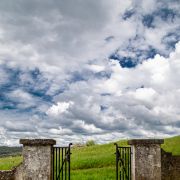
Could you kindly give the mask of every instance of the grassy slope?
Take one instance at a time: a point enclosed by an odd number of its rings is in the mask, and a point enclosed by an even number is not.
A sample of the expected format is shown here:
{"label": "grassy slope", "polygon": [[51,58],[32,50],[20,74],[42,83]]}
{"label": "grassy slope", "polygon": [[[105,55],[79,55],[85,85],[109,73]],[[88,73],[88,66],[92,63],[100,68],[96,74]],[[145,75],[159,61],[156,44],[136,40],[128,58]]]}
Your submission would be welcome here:
{"label": "grassy slope", "polygon": [[[113,143],[109,143],[111,144],[97,145],[88,147],[74,148],[72,150],[71,166],[72,172],[72,180],[99,180],[99,177],[101,177],[101,180],[111,180],[115,179],[115,147]],[[171,152],[175,155],[180,155],[180,136],[176,136],[178,137],[169,138],[165,140],[165,144],[161,147],[166,151]],[[11,157],[7,158],[0,158],[0,169],[11,169],[13,165],[14,166],[18,164],[22,161],[22,157]],[[122,146],[128,145],[126,141],[119,141],[118,144]]]}
{"label": "grassy slope", "polygon": [[[114,180],[115,178],[115,147],[113,143],[109,143],[111,144],[97,145],[88,147],[84,147],[73,149],[72,150],[72,158],[71,162],[72,162],[71,166],[72,170],[72,180],[99,180],[99,177],[101,177],[101,180]],[[117,144],[119,144],[122,146],[128,145],[126,141],[121,141]]]}
{"label": "grassy slope", "polygon": [[22,156],[17,156],[13,157],[15,156],[12,156],[8,157],[0,158],[0,170],[7,170],[11,169],[16,166],[22,162]]}
{"label": "grassy slope", "polygon": [[176,136],[174,137],[165,139],[164,143],[161,147],[167,152],[172,152],[173,155],[180,155],[180,136]]}

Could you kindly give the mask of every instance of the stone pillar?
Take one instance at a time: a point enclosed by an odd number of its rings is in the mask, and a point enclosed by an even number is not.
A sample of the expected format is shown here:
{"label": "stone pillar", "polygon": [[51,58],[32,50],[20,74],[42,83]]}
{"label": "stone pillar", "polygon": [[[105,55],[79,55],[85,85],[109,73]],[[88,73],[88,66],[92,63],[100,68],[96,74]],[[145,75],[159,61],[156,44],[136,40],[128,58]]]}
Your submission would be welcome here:
{"label": "stone pillar", "polygon": [[128,144],[131,145],[132,149],[131,168],[132,176],[132,180],[161,180],[161,149],[160,145],[165,141],[161,139],[134,139],[128,141]]}
{"label": "stone pillar", "polygon": [[22,170],[23,168],[22,179],[25,180],[51,180],[51,175],[52,155],[52,147],[55,143],[56,145],[56,141],[51,139],[20,139],[20,144],[23,144],[23,157]]}

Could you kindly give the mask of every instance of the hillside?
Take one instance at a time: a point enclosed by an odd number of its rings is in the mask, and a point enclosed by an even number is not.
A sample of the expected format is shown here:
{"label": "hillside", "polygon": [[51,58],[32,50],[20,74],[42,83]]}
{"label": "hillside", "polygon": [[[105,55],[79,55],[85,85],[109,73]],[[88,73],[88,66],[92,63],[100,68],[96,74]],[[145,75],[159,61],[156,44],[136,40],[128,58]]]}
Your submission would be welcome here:
{"label": "hillside", "polygon": [[[80,147],[76,147],[72,148],[71,163],[71,168],[72,180],[87,180],[85,179],[92,180],[99,180],[99,174],[101,174],[101,180],[114,180],[115,178],[115,148],[114,143],[108,143],[110,144],[96,145],[87,147],[87,146]],[[170,152],[171,152],[175,155],[180,155],[180,135],[175,137],[165,139],[165,144],[161,146],[165,151]],[[0,158],[0,169],[9,169],[13,166],[18,164],[23,159],[20,157],[13,157],[9,158],[8,157],[4,158]],[[124,140],[122,141],[118,141],[118,144],[122,146],[127,146],[127,142],[128,141]],[[6,163],[8,164],[6,165],[2,165]]]}
{"label": "hillside", "polygon": [[22,147],[12,147],[4,146],[0,146],[0,157],[8,156],[13,155],[11,156],[16,155],[17,155],[21,154],[22,150]]}
{"label": "hillside", "polygon": [[166,138],[164,141],[164,143],[161,147],[167,152],[172,152],[173,155],[180,155],[180,136],[176,136],[171,138]]}

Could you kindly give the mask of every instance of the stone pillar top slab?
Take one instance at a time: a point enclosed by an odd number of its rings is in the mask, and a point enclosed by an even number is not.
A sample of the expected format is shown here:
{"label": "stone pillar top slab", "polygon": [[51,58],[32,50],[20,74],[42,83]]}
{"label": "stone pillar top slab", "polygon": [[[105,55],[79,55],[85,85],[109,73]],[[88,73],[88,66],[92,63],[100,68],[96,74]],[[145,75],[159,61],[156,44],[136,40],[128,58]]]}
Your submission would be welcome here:
{"label": "stone pillar top slab", "polygon": [[55,145],[56,143],[57,142],[53,139],[20,139],[20,144],[32,146],[40,146]]}
{"label": "stone pillar top slab", "polygon": [[163,144],[164,143],[164,139],[131,139],[133,140],[129,140],[128,143],[130,145],[143,145],[158,144]]}

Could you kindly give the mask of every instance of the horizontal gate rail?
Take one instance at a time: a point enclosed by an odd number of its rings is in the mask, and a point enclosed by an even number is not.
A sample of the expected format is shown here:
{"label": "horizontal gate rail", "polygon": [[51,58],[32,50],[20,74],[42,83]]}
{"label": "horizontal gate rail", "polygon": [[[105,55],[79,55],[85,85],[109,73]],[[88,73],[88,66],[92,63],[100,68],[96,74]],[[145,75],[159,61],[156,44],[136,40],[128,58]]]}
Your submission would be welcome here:
{"label": "horizontal gate rail", "polygon": [[115,152],[116,156],[116,180],[131,180],[131,147],[122,147],[117,145],[119,144],[115,143],[116,147],[116,154]]}
{"label": "horizontal gate rail", "polygon": [[69,146],[63,147],[56,147],[58,146],[52,147],[52,157],[53,161],[52,166],[52,180],[70,180],[70,163],[71,147],[72,143],[70,143]]}

